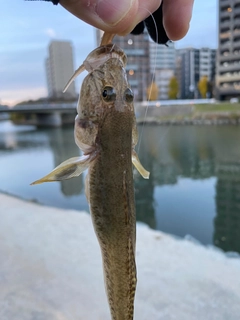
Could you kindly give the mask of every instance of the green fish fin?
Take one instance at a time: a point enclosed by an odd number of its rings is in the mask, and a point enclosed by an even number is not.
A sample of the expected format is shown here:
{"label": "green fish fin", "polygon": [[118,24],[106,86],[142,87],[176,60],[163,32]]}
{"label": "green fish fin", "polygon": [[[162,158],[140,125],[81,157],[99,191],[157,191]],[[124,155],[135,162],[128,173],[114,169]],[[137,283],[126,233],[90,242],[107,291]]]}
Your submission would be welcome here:
{"label": "green fish fin", "polygon": [[90,163],[93,159],[88,155],[84,155],[80,157],[74,157],[67,160],[63,162],[52,171],[48,174],[42,178],[31,183],[31,185],[40,184],[44,182],[60,181],[69,179],[75,177],[79,176],[83,171],[87,169]]}
{"label": "green fish fin", "polygon": [[150,172],[149,172],[146,170],[145,169],[140,162],[140,161],[137,154],[135,150],[133,148],[132,153],[132,162],[135,167],[144,179],[149,179]]}

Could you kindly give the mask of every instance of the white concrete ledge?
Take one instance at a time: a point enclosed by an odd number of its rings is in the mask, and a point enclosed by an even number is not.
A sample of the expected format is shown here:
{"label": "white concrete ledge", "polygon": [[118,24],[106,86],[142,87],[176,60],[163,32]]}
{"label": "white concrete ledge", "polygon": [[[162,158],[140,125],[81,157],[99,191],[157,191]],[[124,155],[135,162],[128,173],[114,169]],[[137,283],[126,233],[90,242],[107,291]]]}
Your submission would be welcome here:
{"label": "white concrete ledge", "polygon": [[[110,319],[107,302],[104,289],[100,251],[92,226],[90,217],[87,213],[46,207],[5,195],[0,194],[0,320],[106,320]],[[236,320],[240,319],[240,259],[233,259],[226,257],[223,253],[198,245],[186,240],[178,240],[163,233],[151,230],[143,226],[137,226],[137,257],[138,279],[137,292],[135,304],[135,320],[142,320]]]}

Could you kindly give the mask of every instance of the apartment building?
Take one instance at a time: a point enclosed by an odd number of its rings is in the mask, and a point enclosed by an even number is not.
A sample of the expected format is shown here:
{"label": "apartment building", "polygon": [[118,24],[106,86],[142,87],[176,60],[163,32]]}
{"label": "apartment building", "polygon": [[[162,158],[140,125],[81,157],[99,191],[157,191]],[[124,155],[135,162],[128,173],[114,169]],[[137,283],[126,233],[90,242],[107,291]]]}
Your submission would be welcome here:
{"label": "apartment building", "polygon": [[218,45],[217,62],[216,85],[216,89],[217,97],[221,100],[227,100],[233,97],[240,97],[240,0],[219,0],[219,27]]}
{"label": "apartment building", "polygon": [[199,80],[199,50],[192,48],[188,48],[182,49],[177,50],[177,77],[179,85],[179,97],[182,99],[190,99],[198,97],[198,93],[197,84]]}
{"label": "apartment building", "polygon": [[45,61],[46,75],[47,78],[48,96],[52,98],[63,98],[61,99],[75,98],[76,94],[74,82],[70,85],[66,93],[62,92],[66,84],[74,72],[73,59],[73,51],[71,43],[67,41],[53,41],[49,44],[48,51],[48,56]]}
{"label": "apartment building", "polygon": [[216,66],[216,50],[214,49],[206,48],[202,48],[200,49],[199,50],[199,76],[200,80],[203,76],[207,76],[209,82],[213,82],[215,77],[216,69],[215,64]]}
{"label": "apartment building", "polygon": [[216,49],[205,48],[197,49],[193,48],[177,49],[176,70],[177,77],[179,84],[179,98],[184,99],[201,98],[198,89],[198,82],[203,76],[207,76],[209,83],[213,83],[214,81],[215,75]]}
{"label": "apartment building", "polygon": [[159,89],[158,98],[163,100],[168,99],[169,83],[171,78],[175,75],[176,63],[176,51],[174,42],[169,42],[167,46],[163,45],[159,45],[151,41],[150,42],[150,71],[153,76],[154,74],[154,81]]}

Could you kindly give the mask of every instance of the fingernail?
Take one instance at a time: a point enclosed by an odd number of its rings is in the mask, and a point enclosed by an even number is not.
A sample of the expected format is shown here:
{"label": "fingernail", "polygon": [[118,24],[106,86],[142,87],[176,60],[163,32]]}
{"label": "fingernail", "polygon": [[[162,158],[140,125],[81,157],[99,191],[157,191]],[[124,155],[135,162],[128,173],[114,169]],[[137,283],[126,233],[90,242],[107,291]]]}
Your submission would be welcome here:
{"label": "fingernail", "polygon": [[131,8],[133,1],[134,0],[99,0],[95,9],[97,14],[103,21],[105,23],[108,25],[112,25],[113,26],[123,19]]}

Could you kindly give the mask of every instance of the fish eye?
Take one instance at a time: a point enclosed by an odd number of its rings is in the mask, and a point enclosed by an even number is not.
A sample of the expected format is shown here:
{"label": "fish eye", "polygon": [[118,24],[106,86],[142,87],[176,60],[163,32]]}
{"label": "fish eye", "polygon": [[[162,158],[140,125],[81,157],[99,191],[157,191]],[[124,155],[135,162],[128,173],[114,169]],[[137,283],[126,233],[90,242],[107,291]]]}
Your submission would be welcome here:
{"label": "fish eye", "polygon": [[132,102],[134,97],[132,90],[129,88],[127,88],[124,93],[125,100],[128,102]]}
{"label": "fish eye", "polygon": [[104,100],[104,101],[108,102],[115,101],[116,99],[116,93],[113,87],[109,86],[105,86],[102,92],[102,96]]}

